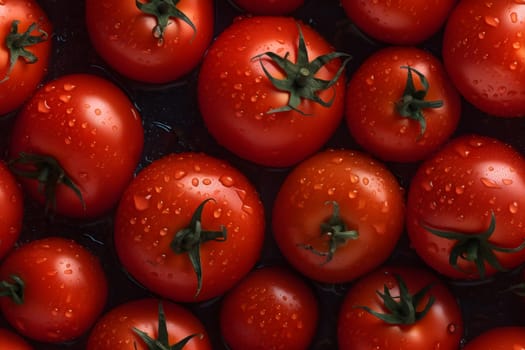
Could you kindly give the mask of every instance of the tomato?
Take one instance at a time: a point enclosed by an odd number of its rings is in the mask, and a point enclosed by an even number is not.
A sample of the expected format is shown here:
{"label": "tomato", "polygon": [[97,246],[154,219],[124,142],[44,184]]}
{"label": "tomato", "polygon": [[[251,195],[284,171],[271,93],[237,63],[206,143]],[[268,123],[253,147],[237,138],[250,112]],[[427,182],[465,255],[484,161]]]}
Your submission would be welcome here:
{"label": "tomato", "polygon": [[257,15],[284,15],[289,14],[296,10],[300,7],[304,5],[305,0],[278,0],[280,1],[272,0],[253,1],[251,0],[232,0],[233,3],[241,8],[245,11]]}
{"label": "tomato", "polygon": [[386,266],[365,276],[352,285],[346,295],[342,304],[338,324],[338,333],[339,349],[366,350],[373,348],[388,350],[436,349],[449,350],[458,350],[463,333],[463,322],[461,310],[454,296],[447,286],[433,274],[424,269],[404,266]]}
{"label": "tomato", "polygon": [[171,346],[182,341],[188,337],[191,337],[184,346],[184,350],[208,350],[212,349],[207,333],[201,321],[188,310],[177,304],[167,301],[159,300],[152,298],[147,298],[129,301],[114,307],[99,319],[91,331],[87,343],[86,350],[123,350],[127,349],[146,350],[151,349],[140,335],[146,333],[146,339],[163,341],[165,345]]}
{"label": "tomato", "polygon": [[454,6],[457,0],[438,0],[430,2],[423,0],[403,0],[389,1],[385,0],[371,1],[342,0],[341,4],[347,16],[358,28],[371,37],[389,44],[404,45],[412,45],[421,43],[439,31],[444,24],[450,12]]}
{"label": "tomato", "polygon": [[525,8],[522,1],[512,0],[502,0],[488,3],[476,0],[466,0],[459,2],[451,14],[447,23],[443,39],[442,50],[444,64],[454,84],[467,101],[482,111],[498,117],[518,117],[525,116],[525,81],[523,77],[525,73],[525,58],[522,51],[525,46],[525,36],[522,35],[525,18]]}
{"label": "tomato", "polygon": [[449,80],[440,60],[428,52],[420,49],[408,47],[390,47],[380,50],[368,57],[352,76],[347,88],[345,113],[347,125],[353,137],[365,150],[386,161],[409,162],[418,161],[427,157],[445,142],[457,128],[461,111],[461,103],[459,95]]}
{"label": "tomato", "polygon": [[93,325],[105,306],[108,291],[105,274],[97,257],[81,245],[71,240],[58,237],[48,237],[26,243],[10,253],[0,265],[1,294],[0,307],[5,318],[18,332],[25,336],[42,342],[59,343],[76,339],[84,333]]}
{"label": "tomato", "polygon": [[406,225],[411,244],[424,261],[442,274],[455,279],[477,279],[491,276],[497,272],[513,268],[525,262],[525,233],[522,228],[522,224],[525,220],[525,213],[522,209],[525,205],[525,160],[522,155],[510,146],[494,138],[477,135],[464,135],[453,140],[420,166],[413,179],[408,192],[407,217]]}
{"label": "tomato", "polygon": [[115,206],[123,190],[132,177],[142,154],[144,134],[140,116],[132,103],[122,91],[110,82],[97,76],[84,74],[75,74],[60,77],[48,83],[37,91],[17,117],[11,134],[9,149],[12,168],[19,176],[22,185],[32,198],[46,205],[46,209],[51,209],[62,215],[78,218],[95,217],[106,213]]}
{"label": "tomato", "polygon": [[383,165],[366,155],[356,151],[346,150],[328,150],[319,153],[302,162],[290,173],[282,184],[275,200],[272,213],[272,229],[278,247],[287,260],[298,270],[305,275],[318,281],[333,283],[348,282],[372,270],[385,261],[393,251],[402,232],[404,219],[404,200],[401,188],[393,174]]}
{"label": "tomato", "polygon": [[4,349],[15,350],[32,350],[33,348],[21,337],[17,334],[5,328],[0,328],[0,348]]}
{"label": "tomato", "polygon": [[18,108],[29,98],[47,73],[52,45],[51,36],[53,28],[46,14],[37,1],[33,0],[24,1],[14,0],[5,0],[0,6],[0,116]]}
{"label": "tomato", "polygon": [[[298,22],[292,18],[266,16],[262,17],[255,16],[237,20],[220,34],[211,46],[203,61],[198,80],[198,102],[203,119],[210,133],[220,144],[240,157],[261,165],[273,167],[283,167],[292,165],[318,150],[332,135],[342,119],[343,112],[345,84],[343,71],[344,67],[339,58],[347,55],[340,53],[333,53],[329,43],[310,27]],[[328,62],[323,65],[319,56],[326,58]]]}
{"label": "tomato", "polygon": [[201,153],[182,153],[168,155],[153,162],[141,171],[128,187],[123,195],[116,214],[114,236],[116,251],[123,266],[135,280],[151,291],[170,299],[183,302],[194,302],[206,300],[220,295],[230,288],[250,270],[259,258],[264,237],[264,209],[255,188],[241,172],[223,161]]}
{"label": "tomato", "polygon": [[500,326],[488,330],[478,335],[464,346],[463,350],[492,350],[521,349],[525,348],[525,327],[515,326]]}
{"label": "tomato", "polygon": [[250,273],[226,295],[222,302],[220,317],[220,332],[231,350],[246,349],[260,350],[285,348],[290,350],[307,349],[315,334],[318,318],[318,302],[313,292],[307,284],[293,273],[280,267],[262,267]]}
{"label": "tomato", "polygon": [[98,0],[87,0],[86,5],[86,23],[91,42],[98,53],[111,67],[121,74],[132,79],[148,83],[165,83],[179,79],[197,66],[212,39],[214,27],[214,3],[210,0],[149,0],[139,1],[117,0],[105,1],[103,5]]}
{"label": "tomato", "polygon": [[24,205],[23,193],[14,176],[3,162],[0,161],[0,259],[4,257],[12,248],[19,237],[22,229]]}

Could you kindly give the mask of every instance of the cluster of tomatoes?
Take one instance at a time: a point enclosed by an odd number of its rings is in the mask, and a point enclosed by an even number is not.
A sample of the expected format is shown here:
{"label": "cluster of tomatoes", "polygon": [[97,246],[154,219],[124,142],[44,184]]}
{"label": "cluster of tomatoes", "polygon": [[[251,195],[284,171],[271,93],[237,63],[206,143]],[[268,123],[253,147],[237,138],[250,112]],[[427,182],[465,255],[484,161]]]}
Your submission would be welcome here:
{"label": "cluster of tomatoes", "polygon": [[358,0],[146,0],[70,1],[0,0],[0,347],[13,350],[102,349],[437,349],[444,350],[525,349],[524,286],[521,268],[525,262],[525,145],[521,139],[525,109],[525,0],[362,1]]}

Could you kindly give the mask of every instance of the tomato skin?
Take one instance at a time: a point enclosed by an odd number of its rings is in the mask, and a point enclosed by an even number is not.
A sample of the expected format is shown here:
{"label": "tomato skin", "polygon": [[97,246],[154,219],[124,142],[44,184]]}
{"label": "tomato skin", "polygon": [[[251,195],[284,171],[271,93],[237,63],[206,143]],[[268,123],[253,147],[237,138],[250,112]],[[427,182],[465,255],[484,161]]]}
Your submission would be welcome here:
{"label": "tomato skin", "polygon": [[[108,212],[115,206],[123,190],[132,177],[140,159],[144,141],[144,133],[140,115],[126,95],[114,85],[105,79],[93,75],[81,74],[74,74],[60,77],[48,83],[37,91],[17,117],[10,139],[9,152],[10,159],[15,159],[22,152],[54,156],[80,189],[85,205],[85,209],[76,193],[65,185],[58,185],[56,192],[56,213],[69,217],[82,218],[96,217]],[[45,203],[45,198],[39,189],[38,181],[29,178],[19,177],[21,184],[30,196],[41,203]]]}
{"label": "tomato skin", "polygon": [[0,161],[0,259],[4,257],[13,247],[20,235],[23,221],[24,200],[22,191],[14,176],[9,170],[5,163]]}
{"label": "tomato skin", "polygon": [[105,274],[97,258],[89,251],[81,245],[71,240],[58,237],[49,237],[29,242],[21,246],[9,254],[0,266],[0,280],[12,282],[11,275],[18,275],[25,283],[23,304],[17,304],[9,297],[0,297],[0,308],[6,320],[21,334],[32,339],[49,343],[59,343],[76,339],[84,333],[93,325],[105,306],[108,290]]}
{"label": "tomato skin", "polygon": [[273,16],[289,14],[296,10],[304,4],[305,0],[261,0],[257,1],[247,0],[232,0],[233,2],[247,12],[256,15],[273,15]]}
{"label": "tomato skin", "polygon": [[[365,276],[352,285],[344,299],[339,316],[338,327],[338,333],[339,349],[366,350],[373,348],[380,348],[386,350],[432,349],[437,348],[445,350],[458,350],[463,333],[463,322],[461,310],[454,296],[444,283],[438,279],[435,275],[424,269],[404,266],[385,266]],[[374,315],[356,306],[366,306],[375,311],[382,313],[387,312],[382,299],[378,296],[377,292],[384,293],[384,287],[387,286],[392,296],[399,296],[398,284],[395,278],[396,274],[400,276],[407,286],[410,293],[415,294],[428,285],[432,285],[430,290],[417,306],[417,310],[421,311],[428,302],[430,295],[434,296],[435,301],[425,316],[410,325],[392,325],[385,322]]]}
{"label": "tomato skin", "polygon": [[247,349],[259,350],[285,348],[292,350],[307,349],[315,334],[318,318],[318,302],[313,292],[305,282],[291,272],[280,267],[263,267],[253,271],[231,290],[226,295],[222,302],[220,317],[221,332],[230,350]]}
{"label": "tomato skin", "polygon": [[[458,259],[458,265],[463,271],[454,268],[449,262],[449,257],[456,240],[442,238],[429,232],[424,226],[449,231],[471,234],[485,232],[489,226],[492,212],[495,216],[496,227],[488,241],[498,246],[513,248],[519,246],[525,239],[521,224],[525,219],[525,214],[521,209],[525,204],[523,200],[525,193],[525,160],[515,149],[494,138],[476,135],[465,135],[452,140],[431,158],[424,162],[415,174],[408,192],[407,215],[406,225],[411,244],[415,250],[426,263],[439,272],[453,279],[478,279],[480,276],[474,264],[462,258]],[[525,250],[514,253],[495,253],[501,265],[507,269],[512,269],[525,261]],[[498,271],[486,264],[486,278],[494,274]]]}
{"label": "tomato skin", "polygon": [[17,334],[5,328],[0,328],[0,349],[19,350],[33,350],[33,348],[21,337]]}
{"label": "tomato skin", "polygon": [[[116,213],[114,238],[117,253],[122,264],[132,277],[148,289],[171,300],[185,302],[196,302],[206,300],[220,295],[230,288],[254,266],[260,255],[264,236],[264,209],[255,189],[244,175],[227,163],[207,155],[198,153],[182,153],[168,155],[151,163],[138,174],[124,193]],[[195,210],[203,201],[212,198],[204,207],[201,221],[203,230],[219,230],[222,225],[227,229],[227,238],[223,241],[208,241],[201,244],[200,253],[202,268],[202,289],[197,296],[197,278],[187,253],[177,254],[170,248],[170,244],[177,232],[188,226]]]}
{"label": "tomato skin", "polygon": [[40,36],[38,29],[42,30],[48,35],[48,39],[37,44],[26,47],[27,50],[34,54],[37,58],[36,63],[26,63],[23,58],[19,58],[9,74],[9,79],[0,83],[0,116],[9,112],[13,111],[19,107],[30,97],[44,77],[47,72],[52,46],[52,41],[50,38],[53,30],[52,25],[43,9],[40,6],[37,1],[32,0],[26,1],[8,0],[3,2],[0,8],[0,81],[8,74],[10,54],[5,42],[6,37],[11,30],[11,25],[14,20],[19,20],[18,32],[22,33],[26,31],[32,23],[36,23],[37,27],[30,35]]}
{"label": "tomato skin", "polygon": [[464,346],[463,350],[496,350],[519,349],[525,347],[525,327],[513,326],[500,326],[488,330],[478,335]]}
{"label": "tomato skin", "polygon": [[103,6],[97,0],[87,0],[86,5],[86,21],[90,38],[95,49],[110,66],[124,76],[138,81],[157,84],[170,82],[178,79],[196,67],[212,39],[214,26],[214,3],[210,0],[181,0],[176,7],[189,18],[196,28],[196,32],[186,23],[182,20],[177,18],[171,18],[164,34],[164,41],[160,44],[153,34],[153,29],[157,23],[155,17],[144,13],[137,8],[135,1],[119,0],[106,1]]}
{"label": "tomato skin", "polygon": [[[457,128],[461,112],[461,103],[459,95],[450,81],[439,59],[431,54],[418,48],[406,47],[389,47],[378,51],[367,58],[350,79],[346,94],[345,120],[354,139],[366,150],[385,161],[408,162],[418,161],[427,157],[446,141]],[[424,108],[422,112],[426,122],[426,129],[422,137],[420,123],[416,120],[401,116],[397,111],[395,105],[403,96],[407,79],[407,70],[401,66],[409,66],[424,74],[430,86],[424,101],[442,101],[444,106],[437,108]],[[416,74],[412,73],[413,79],[417,89],[423,89]]]}
{"label": "tomato skin", "polygon": [[444,24],[450,12],[454,6],[457,0],[443,0],[427,1],[423,0],[371,1],[341,0],[341,4],[347,16],[366,34],[376,39],[390,44],[399,45],[413,45],[421,43],[436,33]]}
{"label": "tomato skin", "polygon": [[201,334],[192,339],[184,346],[184,350],[208,350],[212,349],[207,333],[201,321],[188,310],[177,304],[168,301],[151,298],[134,300],[118,305],[110,310],[99,319],[91,331],[88,340],[86,350],[127,350],[136,343],[136,350],[148,350],[147,346],[133,330],[133,327],[145,332],[154,339],[158,339],[158,306],[161,301],[166,318],[166,323],[170,345],[178,342],[192,334]]}
{"label": "tomato skin", "polygon": [[442,53],[445,66],[453,82],[465,99],[482,111],[497,117],[518,117],[525,116],[525,101],[522,97],[525,93],[525,60],[519,47],[525,47],[525,38],[521,34],[525,17],[525,8],[519,2],[511,0],[504,0],[495,2],[489,6],[485,6],[485,2],[474,0],[460,1],[449,17],[445,30],[442,47]]}
{"label": "tomato skin", "polygon": [[[306,115],[293,111],[271,113],[267,111],[287,105],[289,93],[275,88],[265,74],[258,59],[253,58],[270,50],[283,57],[288,51],[290,61],[296,62],[298,39],[298,25],[300,25],[310,60],[333,51],[329,44],[313,29],[291,18],[264,16],[253,16],[237,20],[220,34],[211,46],[203,61],[198,81],[198,95],[199,107],[207,128],[212,135],[220,144],[240,157],[259,164],[272,167],[285,167],[296,163],[319,149],[332,135],[342,119],[343,114],[345,83],[343,73],[333,87],[320,92],[319,96],[327,102],[334,97],[333,104],[329,107],[324,107],[317,103],[303,99],[299,107]],[[340,67],[340,60],[333,60],[317,72],[317,77],[329,80],[333,78]],[[274,63],[265,58],[263,63],[272,76],[281,79],[285,76]]]}
{"label": "tomato skin", "polygon": [[[280,250],[293,267],[305,275],[317,281],[332,283],[348,282],[370,271],[386,260],[392,252],[402,232],[404,217],[404,202],[403,193],[397,181],[387,168],[370,157],[360,152],[347,150],[328,150],[319,153],[302,162],[290,173],[281,186],[274,203],[272,215],[272,226],[275,239]],[[348,241],[337,249],[331,261],[326,262],[326,256],[320,256],[302,246],[309,243],[318,251],[328,251],[328,241],[321,238],[320,224],[328,220],[333,211],[332,201],[338,202],[340,209],[340,215],[349,230],[357,230],[360,236],[356,239]]]}

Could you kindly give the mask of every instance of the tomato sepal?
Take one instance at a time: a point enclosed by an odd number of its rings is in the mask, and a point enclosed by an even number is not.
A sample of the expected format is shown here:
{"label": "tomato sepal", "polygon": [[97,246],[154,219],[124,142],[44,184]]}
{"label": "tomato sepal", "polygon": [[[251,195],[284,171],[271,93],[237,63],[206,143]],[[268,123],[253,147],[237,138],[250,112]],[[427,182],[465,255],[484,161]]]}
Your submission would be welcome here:
{"label": "tomato sepal", "polygon": [[0,281],[0,297],[9,297],[15,304],[20,305],[24,303],[24,299],[25,283],[23,279],[19,276],[15,274],[10,276],[12,282],[6,280]]}

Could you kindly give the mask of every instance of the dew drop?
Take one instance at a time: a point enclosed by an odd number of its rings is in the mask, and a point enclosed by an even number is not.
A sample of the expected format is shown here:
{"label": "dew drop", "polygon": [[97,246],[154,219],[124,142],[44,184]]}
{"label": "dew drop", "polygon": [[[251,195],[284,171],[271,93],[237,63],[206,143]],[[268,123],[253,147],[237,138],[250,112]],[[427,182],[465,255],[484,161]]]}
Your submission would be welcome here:
{"label": "dew drop", "polygon": [[490,26],[493,27],[498,27],[500,23],[500,21],[498,17],[490,16],[485,16],[484,19],[485,23]]}
{"label": "dew drop", "polygon": [[485,187],[490,188],[499,189],[500,187],[494,180],[483,177],[481,178],[480,179],[481,182]]}
{"label": "dew drop", "polygon": [[38,103],[37,108],[39,112],[44,113],[49,113],[51,108],[50,107],[48,104],[47,100],[43,99],[44,100],[39,100]]}
{"label": "dew drop", "polygon": [[519,208],[519,204],[515,201],[511,203],[510,203],[508,208],[510,213],[515,214],[517,213]]}
{"label": "dew drop", "polygon": [[148,209],[149,207],[149,201],[151,197],[151,195],[149,194],[147,195],[133,195],[134,205],[136,209],[137,210],[142,211]]}
{"label": "dew drop", "polygon": [[447,331],[452,334],[453,333],[455,333],[457,329],[457,327],[454,323],[450,323],[447,327]]}
{"label": "dew drop", "polygon": [[66,91],[71,91],[75,89],[76,87],[76,85],[70,83],[66,83],[63,85],[63,89]]}
{"label": "dew drop", "polygon": [[235,182],[233,178],[231,176],[227,175],[224,175],[219,177],[219,180],[223,186],[228,187],[229,187],[233,186]]}

